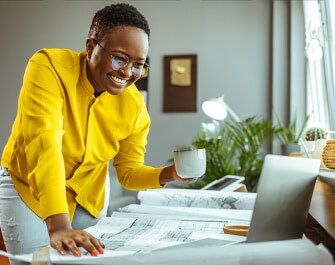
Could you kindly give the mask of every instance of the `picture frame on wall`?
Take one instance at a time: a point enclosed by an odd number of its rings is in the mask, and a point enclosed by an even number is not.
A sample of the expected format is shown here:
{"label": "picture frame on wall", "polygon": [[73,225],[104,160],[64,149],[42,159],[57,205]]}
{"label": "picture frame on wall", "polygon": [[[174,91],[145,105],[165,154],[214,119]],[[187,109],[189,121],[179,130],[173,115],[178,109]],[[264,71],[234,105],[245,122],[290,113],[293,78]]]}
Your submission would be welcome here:
{"label": "picture frame on wall", "polygon": [[197,101],[197,54],[184,54],[182,55],[168,55],[164,56],[164,89],[163,112],[197,112],[197,107],[196,105]]}

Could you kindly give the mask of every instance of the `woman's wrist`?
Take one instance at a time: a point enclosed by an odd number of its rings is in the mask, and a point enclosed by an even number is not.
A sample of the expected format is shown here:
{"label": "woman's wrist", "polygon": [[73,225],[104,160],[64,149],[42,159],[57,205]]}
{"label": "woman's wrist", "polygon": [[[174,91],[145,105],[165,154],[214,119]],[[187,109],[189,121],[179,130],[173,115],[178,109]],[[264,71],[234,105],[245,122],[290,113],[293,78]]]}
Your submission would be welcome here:
{"label": "woman's wrist", "polygon": [[161,172],[159,180],[161,185],[164,185],[170,182],[175,180],[176,170],[174,165],[172,165],[164,168]]}
{"label": "woman's wrist", "polygon": [[57,231],[69,229],[73,229],[72,228],[70,220],[69,215],[65,213],[61,214],[58,214],[50,216],[44,220],[47,226],[49,235]]}

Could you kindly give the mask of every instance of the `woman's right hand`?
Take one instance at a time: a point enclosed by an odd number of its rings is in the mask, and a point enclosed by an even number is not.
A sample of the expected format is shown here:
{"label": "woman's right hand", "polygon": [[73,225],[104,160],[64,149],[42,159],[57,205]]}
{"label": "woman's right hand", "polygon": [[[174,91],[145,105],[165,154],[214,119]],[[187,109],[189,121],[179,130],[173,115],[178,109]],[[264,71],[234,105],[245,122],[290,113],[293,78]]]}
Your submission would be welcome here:
{"label": "woman's right hand", "polygon": [[45,221],[48,228],[50,239],[50,245],[55,249],[62,255],[66,255],[66,251],[70,251],[74,256],[81,256],[81,253],[78,247],[82,247],[94,256],[96,256],[100,253],[103,254],[103,250],[104,246],[102,242],[94,237],[90,234],[82,230],[73,230],[70,223],[69,214],[58,214],[48,217]]}
{"label": "woman's right hand", "polygon": [[61,255],[65,255],[66,251],[70,251],[74,256],[81,256],[81,253],[78,247],[82,247],[88,251],[92,256],[96,256],[104,253],[103,248],[104,247],[101,241],[97,239],[90,234],[82,230],[67,229],[65,230],[56,231],[50,234],[50,245],[58,251]]}

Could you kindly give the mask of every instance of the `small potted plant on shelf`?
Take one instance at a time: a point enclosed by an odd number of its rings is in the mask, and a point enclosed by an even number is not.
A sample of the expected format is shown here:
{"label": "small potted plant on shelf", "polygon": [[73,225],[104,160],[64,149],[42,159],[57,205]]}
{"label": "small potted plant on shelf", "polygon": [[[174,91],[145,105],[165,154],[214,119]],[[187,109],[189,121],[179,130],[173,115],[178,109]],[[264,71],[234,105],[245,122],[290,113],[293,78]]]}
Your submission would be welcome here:
{"label": "small potted plant on shelf", "polygon": [[299,143],[300,140],[303,136],[304,132],[306,129],[307,123],[311,115],[307,115],[300,129],[297,128],[297,119],[296,114],[293,118],[292,122],[286,126],[283,123],[277,114],[276,115],[276,116],[278,124],[276,127],[275,133],[275,137],[278,138],[281,143],[281,150],[283,155],[289,155],[296,152],[300,152],[301,149]]}
{"label": "small potted plant on shelf", "polygon": [[310,153],[314,150],[316,142],[316,141],[324,139],[326,139],[327,135],[326,131],[323,128],[319,127],[310,127],[306,132],[305,134],[304,141],[307,148],[307,151]]}
{"label": "small potted plant on shelf", "polygon": [[326,131],[323,129],[319,127],[312,127],[308,129],[307,130],[305,134],[305,140],[308,141],[315,141],[319,139],[326,139]]}
{"label": "small potted plant on shelf", "polygon": [[310,127],[306,132],[305,137],[305,141],[304,141],[307,148],[307,150],[312,158],[321,160],[321,167],[325,167],[324,166],[322,158],[322,154],[327,141],[327,132],[323,129],[319,127]]}

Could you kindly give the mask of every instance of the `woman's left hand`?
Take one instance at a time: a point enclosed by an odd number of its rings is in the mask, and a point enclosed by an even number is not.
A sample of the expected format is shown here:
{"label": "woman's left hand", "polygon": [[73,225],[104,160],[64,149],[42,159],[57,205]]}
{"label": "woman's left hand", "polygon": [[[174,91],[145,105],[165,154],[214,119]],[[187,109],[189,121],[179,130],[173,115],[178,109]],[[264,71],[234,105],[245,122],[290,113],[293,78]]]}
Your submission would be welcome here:
{"label": "woman's left hand", "polygon": [[184,183],[194,183],[199,178],[183,178],[178,175],[176,171],[175,165],[170,165],[172,166],[168,166],[163,169],[160,176],[160,181],[161,185],[164,185],[168,183],[169,182],[176,181]]}

